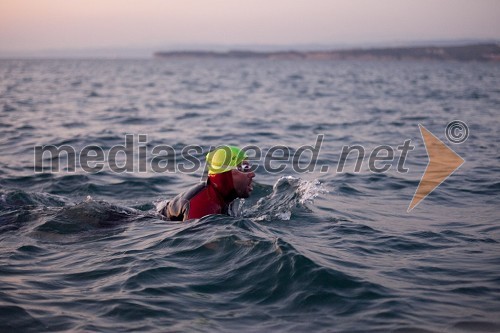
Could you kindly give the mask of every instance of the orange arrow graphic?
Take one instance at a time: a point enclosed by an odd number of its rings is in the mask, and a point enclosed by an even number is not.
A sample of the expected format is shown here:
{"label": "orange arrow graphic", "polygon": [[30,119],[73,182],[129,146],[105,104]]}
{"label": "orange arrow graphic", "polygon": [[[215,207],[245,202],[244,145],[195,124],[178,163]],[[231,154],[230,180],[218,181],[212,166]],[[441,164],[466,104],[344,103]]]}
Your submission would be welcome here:
{"label": "orange arrow graphic", "polygon": [[423,126],[420,123],[419,126],[421,133],[429,159],[429,162],[419,184],[407,211],[408,213],[416,206],[444,181],[466,161],[457,154]]}

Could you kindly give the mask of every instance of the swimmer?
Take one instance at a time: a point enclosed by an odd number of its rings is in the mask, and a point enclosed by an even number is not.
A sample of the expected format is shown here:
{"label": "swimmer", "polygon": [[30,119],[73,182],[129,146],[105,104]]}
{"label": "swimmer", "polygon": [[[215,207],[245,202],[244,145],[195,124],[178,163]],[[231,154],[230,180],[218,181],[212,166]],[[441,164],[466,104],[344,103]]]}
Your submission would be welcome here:
{"label": "swimmer", "polygon": [[222,146],[208,153],[206,157],[208,168],[208,176],[207,181],[196,185],[187,191],[180,194],[166,204],[166,206],[159,211],[171,221],[185,221],[190,219],[194,219],[213,214],[228,214],[230,204],[237,198],[248,198],[253,190],[253,179],[255,175],[244,151],[234,146]]}

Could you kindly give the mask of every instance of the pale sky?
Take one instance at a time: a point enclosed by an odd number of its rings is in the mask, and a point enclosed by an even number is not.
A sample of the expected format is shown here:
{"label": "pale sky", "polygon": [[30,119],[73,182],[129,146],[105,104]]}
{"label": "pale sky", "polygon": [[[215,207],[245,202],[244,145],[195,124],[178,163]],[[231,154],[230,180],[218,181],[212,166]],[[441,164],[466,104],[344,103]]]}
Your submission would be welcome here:
{"label": "pale sky", "polygon": [[356,45],[439,40],[478,39],[500,39],[500,0],[240,0],[18,0],[0,0],[0,52],[32,51],[54,49],[116,48],[157,48],[172,45],[218,44],[223,45],[282,45],[315,44],[335,45],[342,44]]}

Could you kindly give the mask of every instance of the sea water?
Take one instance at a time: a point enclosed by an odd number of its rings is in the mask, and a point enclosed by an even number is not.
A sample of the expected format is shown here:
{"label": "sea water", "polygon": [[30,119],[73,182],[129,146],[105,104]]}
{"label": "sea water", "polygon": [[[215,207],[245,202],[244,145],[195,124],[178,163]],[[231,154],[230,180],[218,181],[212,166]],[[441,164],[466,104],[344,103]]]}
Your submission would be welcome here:
{"label": "sea water", "polygon": [[[0,330],[5,332],[82,331],[111,332],[391,332],[496,332],[500,330],[500,195],[500,157],[499,148],[500,68],[499,64],[447,62],[210,60],[32,60],[0,60]],[[214,215],[184,223],[164,221],[156,212],[156,207],[204,178],[204,154],[221,143],[252,147],[261,151],[261,159],[254,158],[256,176],[252,197],[235,202],[231,216]],[[410,212],[406,212],[429,160],[419,129],[420,123],[464,159],[465,163]],[[99,146],[107,157],[116,145],[116,166],[133,163],[131,170],[118,170],[105,161],[98,169],[84,170],[79,159],[74,167],[66,163],[73,157],[80,157],[85,146]],[[59,171],[41,167],[57,157],[36,158],[36,146],[70,146],[74,151],[60,156]],[[379,146],[391,147],[395,155],[386,172],[371,170],[368,157]],[[455,120],[464,122],[470,131],[467,140],[457,145],[449,141],[445,133],[447,124]],[[159,172],[152,167],[154,147],[172,148],[175,153],[161,162],[170,164]],[[358,170],[355,159],[348,158],[340,169],[344,147],[362,146],[366,154]],[[404,159],[404,170],[398,168],[402,144],[408,139],[413,147]],[[273,147],[280,147],[277,160],[264,159]],[[132,135],[133,149],[126,147],[126,135]],[[302,149],[303,154],[294,163],[293,156]],[[126,151],[133,151],[133,161],[127,160]],[[313,169],[304,170],[314,160]]]}

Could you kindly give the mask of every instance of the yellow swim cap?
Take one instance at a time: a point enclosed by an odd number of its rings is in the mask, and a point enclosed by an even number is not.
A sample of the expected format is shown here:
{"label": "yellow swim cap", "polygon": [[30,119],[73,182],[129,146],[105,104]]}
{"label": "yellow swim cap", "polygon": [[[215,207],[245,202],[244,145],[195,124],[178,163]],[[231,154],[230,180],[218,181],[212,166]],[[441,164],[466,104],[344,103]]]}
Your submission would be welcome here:
{"label": "yellow swim cap", "polygon": [[236,168],[244,159],[248,158],[245,152],[236,146],[232,146],[224,145],[208,153],[206,156],[209,171],[209,175],[220,174],[231,170]]}

